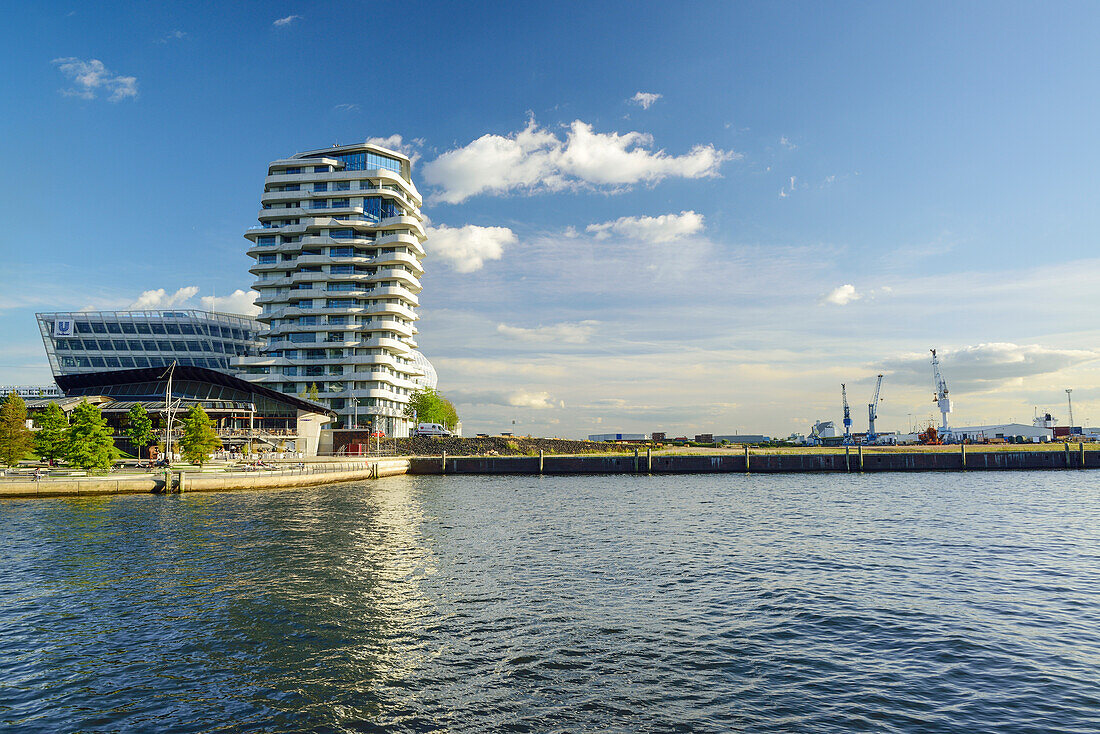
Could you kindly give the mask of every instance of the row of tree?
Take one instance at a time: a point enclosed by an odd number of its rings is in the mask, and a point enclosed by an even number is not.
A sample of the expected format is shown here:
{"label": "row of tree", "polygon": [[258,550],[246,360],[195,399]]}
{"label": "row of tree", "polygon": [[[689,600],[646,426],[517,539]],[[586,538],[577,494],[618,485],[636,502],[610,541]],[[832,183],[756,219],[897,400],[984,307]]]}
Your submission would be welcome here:
{"label": "row of tree", "polygon": [[431,388],[424,388],[413,393],[410,397],[409,403],[405,406],[404,413],[406,417],[422,423],[438,423],[451,430],[457,426],[459,419],[455,406],[439,392]]}
{"label": "row of tree", "polygon": [[51,403],[34,419],[39,431],[32,432],[27,425],[27,411],[25,403],[17,394],[11,392],[0,406],[0,461],[9,466],[15,465],[33,451],[42,459],[50,461],[62,460],[77,468],[93,470],[109,470],[120,454],[115,447],[111,430],[97,407],[84,401],[74,409],[71,421],[56,403]]}
{"label": "row of tree", "polygon": [[[57,403],[51,403],[33,419],[38,431],[31,431],[27,426],[27,411],[25,403],[16,393],[10,393],[0,406],[0,462],[11,467],[24,459],[33,451],[39,458],[49,461],[63,461],[74,467],[90,470],[108,471],[120,455],[114,444],[113,434],[99,408],[84,401],[73,410],[71,421]],[[199,404],[192,406],[182,420],[182,435],[179,442],[180,452],[187,461],[202,465],[221,444],[210,419]],[[130,408],[124,432],[137,449],[139,456],[154,440],[152,421],[142,405],[138,404]]]}

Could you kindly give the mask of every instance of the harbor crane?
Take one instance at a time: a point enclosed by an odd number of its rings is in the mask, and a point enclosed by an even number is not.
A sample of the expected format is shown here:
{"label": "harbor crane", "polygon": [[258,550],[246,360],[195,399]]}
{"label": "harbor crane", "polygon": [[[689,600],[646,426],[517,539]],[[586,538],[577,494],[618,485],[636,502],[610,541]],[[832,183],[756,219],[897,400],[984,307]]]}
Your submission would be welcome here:
{"label": "harbor crane", "polygon": [[876,440],[877,436],[875,428],[875,421],[877,417],[877,410],[883,377],[880,373],[877,377],[876,387],[871,401],[868,405],[869,427],[867,435],[867,442],[870,443]]}
{"label": "harbor crane", "polygon": [[948,414],[952,412],[952,406],[947,385],[941,373],[936,349],[931,349],[933,374],[936,389],[937,390],[932,402],[936,402],[941,413],[941,427],[939,431],[941,438],[945,438],[950,435],[950,431],[948,419]]}
{"label": "harbor crane", "polygon": [[1073,428],[1074,423],[1072,407],[1072,388],[1070,389],[1065,389],[1067,396],[1069,418],[1070,434],[1074,433]]}
{"label": "harbor crane", "polygon": [[843,417],[844,435],[844,442],[846,445],[852,443],[851,434],[851,428],[852,422],[849,405],[846,394],[846,385],[842,383],[842,395],[844,418]]}

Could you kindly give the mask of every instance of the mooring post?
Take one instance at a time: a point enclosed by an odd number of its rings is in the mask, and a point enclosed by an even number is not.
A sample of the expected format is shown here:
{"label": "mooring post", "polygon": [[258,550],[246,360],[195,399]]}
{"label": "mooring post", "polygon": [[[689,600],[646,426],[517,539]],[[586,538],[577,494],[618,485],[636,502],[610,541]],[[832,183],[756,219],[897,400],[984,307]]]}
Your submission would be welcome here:
{"label": "mooring post", "polygon": [[647,447],[647,473],[652,473],[652,459],[651,448]]}
{"label": "mooring post", "polygon": [[185,487],[184,470],[180,470],[178,476],[177,491],[181,493],[185,491]]}
{"label": "mooring post", "polygon": [[1067,442],[1064,443],[1065,455],[1065,464],[1066,468],[1071,468],[1071,452],[1068,440]]}
{"label": "mooring post", "polygon": [[544,450],[540,449],[539,454],[539,462],[538,466],[539,474],[543,474],[544,468]]}
{"label": "mooring post", "polygon": [[441,474],[446,474],[446,451],[444,450],[441,455]]}
{"label": "mooring post", "polygon": [[962,469],[966,470],[966,457],[965,442],[960,442],[960,449],[961,463]]}
{"label": "mooring post", "polygon": [[1079,442],[1079,468],[1086,468],[1085,455],[1084,442]]}
{"label": "mooring post", "polygon": [[639,469],[639,449],[635,448],[633,453],[633,457],[634,473],[638,473]]}
{"label": "mooring post", "polygon": [[166,494],[172,491],[172,474],[170,469],[166,468],[164,472],[164,485],[163,490]]}
{"label": "mooring post", "polygon": [[750,472],[750,452],[749,448],[746,444],[744,447],[744,452],[745,472],[748,473]]}
{"label": "mooring post", "polygon": [[850,446],[845,445],[845,458],[846,472],[850,473],[851,470],[850,465]]}
{"label": "mooring post", "polygon": [[861,473],[864,471],[863,448],[862,443],[857,447],[858,451],[858,466]]}

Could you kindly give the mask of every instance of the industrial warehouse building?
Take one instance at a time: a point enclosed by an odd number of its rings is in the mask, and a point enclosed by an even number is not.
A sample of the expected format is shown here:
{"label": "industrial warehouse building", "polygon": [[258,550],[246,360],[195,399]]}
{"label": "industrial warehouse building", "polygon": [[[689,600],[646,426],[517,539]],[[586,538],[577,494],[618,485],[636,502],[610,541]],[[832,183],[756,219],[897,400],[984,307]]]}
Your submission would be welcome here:
{"label": "industrial warehouse building", "polygon": [[1053,429],[1041,426],[1016,423],[966,427],[951,427],[951,433],[955,440],[966,440],[976,443],[997,439],[1012,440],[1019,437],[1028,442],[1045,442],[1053,440]]}

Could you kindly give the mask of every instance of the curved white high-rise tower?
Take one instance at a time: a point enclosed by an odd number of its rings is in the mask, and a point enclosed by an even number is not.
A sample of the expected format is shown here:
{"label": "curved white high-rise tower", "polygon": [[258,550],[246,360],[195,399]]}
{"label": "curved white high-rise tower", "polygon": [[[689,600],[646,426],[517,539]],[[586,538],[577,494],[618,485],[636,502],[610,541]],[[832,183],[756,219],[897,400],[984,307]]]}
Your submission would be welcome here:
{"label": "curved white high-rise tower", "polygon": [[409,426],[402,412],[426,372],[414,350],[425,235],[420,210],[422,199],[410,177],[411,160],[403,155],[372,144],[358,144],[305,152],[269,163],[258,224],[244,235],[254,244],[248,252],[256,261],[252,269],[262,311],[259,321],[266,325],[260,357],[235,360],[242,377],[293,394],[308,392],[316,384],[318,400],[338,413],[338,427],[370,427],[392,436],[408,435]]}

